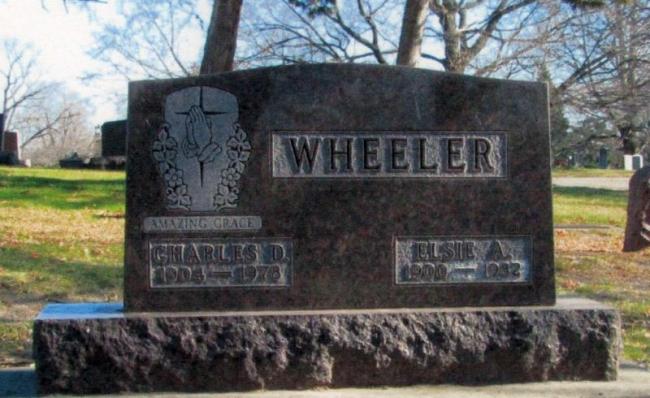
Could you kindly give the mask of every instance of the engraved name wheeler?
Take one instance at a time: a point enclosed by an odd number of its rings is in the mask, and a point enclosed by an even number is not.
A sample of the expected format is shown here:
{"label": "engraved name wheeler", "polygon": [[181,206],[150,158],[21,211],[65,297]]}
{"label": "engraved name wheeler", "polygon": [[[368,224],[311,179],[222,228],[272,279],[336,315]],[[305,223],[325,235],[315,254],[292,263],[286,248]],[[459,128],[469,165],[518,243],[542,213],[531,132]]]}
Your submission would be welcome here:
{"label": "engraved name wheeler", "polygon": [[409,132],[403,131],[364,131],[306,132],[272,132],[272,172],[274,177],[287,178],[383,178],[387,177],[408,178],[507,178],[507,132],[474,132],[470,131],[454,132],[424,131]]}
{"label": "engraved name wheeler", "polygon": [[250,155],[251,146],[247,135],[238,124],[238,103],[236,97],[231,93],[211,87],[190,87],[172,93],[166,97],[164,108],[165,123],[160,127],[152,147],[152,153],[164,182],[166,205],[167,209],[179,209],[193,211],[216,211],[237,206],[240,190],[240,178],[245,169],[245,165]]}

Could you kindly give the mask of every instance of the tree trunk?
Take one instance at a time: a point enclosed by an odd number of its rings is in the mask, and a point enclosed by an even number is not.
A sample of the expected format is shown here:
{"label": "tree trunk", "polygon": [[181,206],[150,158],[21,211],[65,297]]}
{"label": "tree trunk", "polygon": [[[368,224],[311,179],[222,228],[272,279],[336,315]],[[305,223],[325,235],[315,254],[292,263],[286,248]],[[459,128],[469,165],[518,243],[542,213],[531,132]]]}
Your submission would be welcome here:
{"label": "tree trunk", "polygon": [[200,75],[229,71],[233,69],[234,60],[242,0],[214,0],[212,13],[208,30],[200,71]]}
{"label": "tree trunk", "polygon": [[463,73],[467,64],[467,63],[464,59],[461,49],[461,35],[456,25],[456,15],[454,11],[445,9],[441,19],[441,23],[444,35],[445,53],[445,58],[443,65],[447,72]]}
{"label": "tree trunk", "polygon": [[399,44],[397,59],[397,65],[415,66],[420,56],[424,27],[430,0],[407,0],[404,12]]}

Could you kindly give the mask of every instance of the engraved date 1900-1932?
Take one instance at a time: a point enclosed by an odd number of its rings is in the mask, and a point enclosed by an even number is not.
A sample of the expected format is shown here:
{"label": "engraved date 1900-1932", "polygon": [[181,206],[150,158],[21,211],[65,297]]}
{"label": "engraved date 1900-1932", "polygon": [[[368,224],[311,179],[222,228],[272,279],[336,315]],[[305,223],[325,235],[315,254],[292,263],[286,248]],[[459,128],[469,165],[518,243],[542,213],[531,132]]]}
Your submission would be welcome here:
{"label": "engraved date 1900-1932", "polygon": [[292,244],[290,240],[265,238],[253,239],[242,238],[223,240],[187,239],[179,241],[149,241],[149,252],[150,284],[152,288],[193,287],[234,287],[238,286],[285,287],[290,285],[292,258]]}
{"label": "engraved date 1900-1932", "polygon": [[513,237],[431,237],[417,238],[396,238],[396,284],[416,284],[495,283],[518,283],[530,281],[532,263],[530,238],[521,236]]}

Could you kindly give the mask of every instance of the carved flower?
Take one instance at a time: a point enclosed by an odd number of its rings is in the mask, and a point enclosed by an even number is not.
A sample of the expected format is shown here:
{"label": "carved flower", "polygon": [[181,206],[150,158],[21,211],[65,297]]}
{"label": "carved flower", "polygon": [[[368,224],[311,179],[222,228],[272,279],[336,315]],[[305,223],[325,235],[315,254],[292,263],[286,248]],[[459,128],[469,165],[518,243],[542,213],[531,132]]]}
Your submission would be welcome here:
{"label": "carved flower", "polygon": [[170,168],[166,172],[165,171],[164,178],[168,187],[175,188],[182,184],[182,178],[183,174],[182,170],[181,170]]}
{"label": "carved flower", "polygon": [[227,185],[221,184],[218,187],[218,191],[216,195],[214,197],[214,205],[218,208],[225,207],[226,203],[226,198],[230,190]]}
{"label": "carved flower", "polygon": [[218,209],[222,207],[226,204],[226,200],[225,196],[217,194],[214,197],[214,206]]}
{"label": "carved flower", "polygon": [[175,205],[178,204],[179,200],[179,198],[174,188],[167,188],[166,191],[168,203],[171,205]]}
{"label": "carved flower", "polygon": [[191,204],[191,198],[187,193],[187,186],[185,185],[181,185],[177,187],[176,186],[176,191],[175,191],[179,198],[179,205],[185,207],[189,207]]}
{"label": "carved flower", "polygon": [[223,183],[219,185],[217,194],[214,197],[214,204],[217,209],[225,207],[234,207],[240,191],[236,188],[230,188]]}
{"label": "carved flower", "polygon": [[237,200],[238,199],[239,191],[237,188],[232,188],[228,193],[226,197],[226,202],[230,204],[234,204]]}
{"label": "carved flower", "polygon": [[174,188],[168,187],[167,190],[167,196],[168,202],[172,205],[178,205],[184,207],[189,206],[191,202],[191,198],[187,194],[187,185],[179,185]]}
{"label": "carved flower", "polygon": [[158,137],[156,141],[154,141],[152,149],[154,158],[159,162],[168,161],[172,161],[175,159],[176,155],[177,142],[174,138],[170,136],[168,131],[169,127],[165,125],[161,127],[161,128],[158,134]]}
{"label": "carved flower", "polygon": [[228,140],[227,144],[230,149],[228,151],[228,156],[231,160],[243,162],[247,161],[250,155],[251,146],[249,142],[244,138],[242,141],[234,136]]}
{"label": "carved flower", "polygon": [[227,168],[222,171],[221,176],[222,174],[222,183],[232,188],[236,187],[239,179],[240,175],[235,169],[231,168]]}

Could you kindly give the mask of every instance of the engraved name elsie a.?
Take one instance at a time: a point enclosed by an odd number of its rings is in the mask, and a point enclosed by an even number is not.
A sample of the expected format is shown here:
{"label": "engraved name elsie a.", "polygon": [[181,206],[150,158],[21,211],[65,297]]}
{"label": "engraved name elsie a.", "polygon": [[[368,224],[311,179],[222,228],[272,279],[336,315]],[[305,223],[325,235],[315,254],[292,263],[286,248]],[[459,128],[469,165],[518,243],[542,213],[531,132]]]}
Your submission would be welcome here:
{"label": "engraved name elsie a.", "polygon": [[395,269],[396,283],[405,285],[481,283],[520,283],[530,281],[531,276],[532,256],[530,238],[521,236],[515,237],[483,237],[473,238],[453,237],[397,238],[395,252]]}
{"label": "engraved name elsie a.", "polygon": [[330,176],[334,177],[385,176],[505,176],[505,136],[501,133],[459,133],[455,134],[425,133],[346,133],[284,133],[280,132],[273,135],[273,173],[275,177],[317,177]]}

